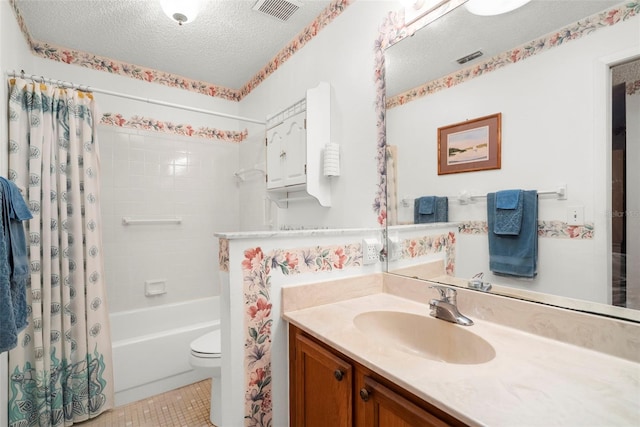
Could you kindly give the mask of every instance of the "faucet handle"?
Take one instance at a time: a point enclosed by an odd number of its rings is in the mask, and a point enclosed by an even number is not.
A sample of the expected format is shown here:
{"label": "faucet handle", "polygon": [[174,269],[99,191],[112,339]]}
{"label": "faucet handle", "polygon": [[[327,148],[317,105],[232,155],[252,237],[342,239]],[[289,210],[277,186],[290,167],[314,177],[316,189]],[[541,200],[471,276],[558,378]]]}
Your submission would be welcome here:
{"label": "faucet handle", "polygon": [[445,292],[447,300],[449,303],[455,306],[457,305],[457,292],[455,289],[451,288],[446,288],[446,292]]}
{"label": "faucet handle", "polygon": [[446,292],[447,288],[443,286],[435,285],[431,286],[430,287],[430,288],[435,289],[439,292],[441,299],[444,300],[447,298]]}
{"label": "faucet handle", "polygon": [[448,287],[444,286],[435,285],[429,287],[435,289],[439,292],[441,299],[454,305],[456,304],[456,299],[457,291],[453,288]]}

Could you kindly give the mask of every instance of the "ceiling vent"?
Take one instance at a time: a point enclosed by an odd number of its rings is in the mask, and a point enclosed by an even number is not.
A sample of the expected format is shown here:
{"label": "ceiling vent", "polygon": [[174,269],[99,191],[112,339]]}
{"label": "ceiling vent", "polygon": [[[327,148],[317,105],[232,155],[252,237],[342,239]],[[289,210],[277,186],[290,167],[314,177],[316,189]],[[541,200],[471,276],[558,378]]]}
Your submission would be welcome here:
{"label": "ceiling vent", "polygon": [[276,18],[283,21],[287,21],[303,4],[294,0],[258,0],[253,9],[257,11]]}
{"label": "ceiling vent", "polygon": [[483,54],[484,53],[479,50],[477,51],[472,53],[456,60],[459,64],[464,64],[483,55]]}

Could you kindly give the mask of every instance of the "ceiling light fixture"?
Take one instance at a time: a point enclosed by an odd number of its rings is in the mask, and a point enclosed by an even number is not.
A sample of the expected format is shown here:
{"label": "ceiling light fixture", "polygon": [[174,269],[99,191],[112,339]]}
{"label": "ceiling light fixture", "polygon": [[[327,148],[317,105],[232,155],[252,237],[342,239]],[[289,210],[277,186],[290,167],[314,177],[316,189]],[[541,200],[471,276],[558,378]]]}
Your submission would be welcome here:
{"label": "ceiling light fixture", "polygon": [[201,0],[160,0],[161,6],[164,12],[168,17],[182,25],[185,23],[189,23],[194,21],[201,9]]}
{"label": "ceiling light fixture", "polygon": [[497,15],[509,12],[525,5],[532,0],[469,0],[465,5],[468,11],[473,14],[483,16],[490,16]]}
{"label": "ceiling light fixture", "polygon": [[405,15],[405,26],[409,25],[428,14],[449,1],[450,0],[400,0],[400,1],[404,7]]}

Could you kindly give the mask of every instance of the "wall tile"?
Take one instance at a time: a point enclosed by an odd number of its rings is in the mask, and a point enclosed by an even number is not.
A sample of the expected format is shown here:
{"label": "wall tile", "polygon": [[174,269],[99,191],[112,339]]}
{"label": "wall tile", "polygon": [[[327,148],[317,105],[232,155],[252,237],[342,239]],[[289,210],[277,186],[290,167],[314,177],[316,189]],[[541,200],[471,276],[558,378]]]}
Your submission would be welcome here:
{"label": "wall tile", "polygon": [[[104,241],[105,263],[110,311],[114,312],[211,296],[219,293],[218,267],[216,262],[218,246],[213,233],[238,230],[238,196],[233,173],[237,168],[239,148],[237,144],[158,134],[131,129],[112,131],[105,127],[100,127],[101,151],[104,155],[102,173],[102,208],[104,227]],[[182,217],[182,224],[142,225],[122,225],[123,216],[137,218]],[[144,296],[144,281],[154,279],[167,279],[167,295],[152,297]]]}

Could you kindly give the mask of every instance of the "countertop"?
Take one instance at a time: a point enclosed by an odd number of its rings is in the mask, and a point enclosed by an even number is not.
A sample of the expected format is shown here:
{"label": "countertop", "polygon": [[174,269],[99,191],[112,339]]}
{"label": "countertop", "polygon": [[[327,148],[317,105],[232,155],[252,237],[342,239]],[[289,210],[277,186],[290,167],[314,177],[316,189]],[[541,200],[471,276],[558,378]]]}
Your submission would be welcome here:
{"label": "countertop", "polygon": [[359,235],[367,233],[381,233],[382,228],[364,228],[342,229],[326,229],[314,229],[282,230],[251,231],[243,232],[218,232],[214,233],[214,237],[225,238],[231,240],[251,239],[305,237],[328,236]]}
{"label": "countertop", "polygon": [[428,305],[383,292],[377,293],[283,313],[283,318],[359,363],[400,385],[417,396],[470,425],[494,426],[640,426],[640,364],[631,361],[533,334],[481,319],[473,319],[476,324],[468,327],[450,324],[452,328],[465,328],[488,341],[495,348],[496,356],[488,362],[480,364],[452,364],[428,359],[381,344],[356,328],[352,320],[360,313],[379,310],[404,312],[429,316]]}

